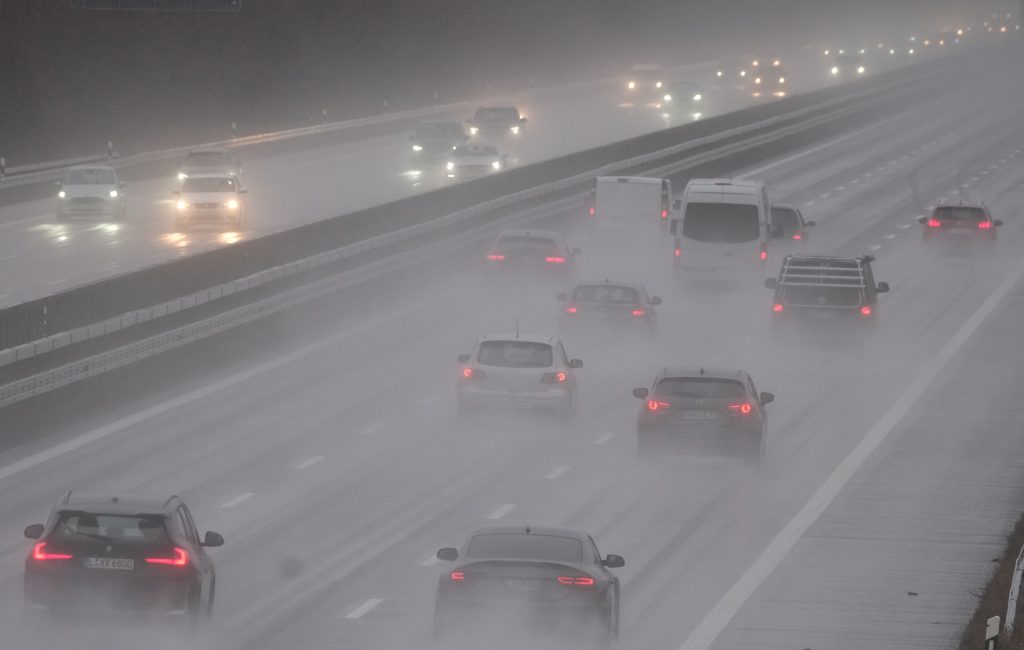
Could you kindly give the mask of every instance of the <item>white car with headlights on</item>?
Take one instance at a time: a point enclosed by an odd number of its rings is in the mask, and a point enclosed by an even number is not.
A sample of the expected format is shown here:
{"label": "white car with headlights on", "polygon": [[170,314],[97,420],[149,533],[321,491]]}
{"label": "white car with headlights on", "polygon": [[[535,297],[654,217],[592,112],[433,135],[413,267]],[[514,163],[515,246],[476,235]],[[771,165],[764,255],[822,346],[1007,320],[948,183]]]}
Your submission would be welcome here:
{"label": "white car with headlights on", "polygon": [[224,174],[198,174],[189,176],[182,181],[180,190],[174,190],[175,225],[179,230],[196,225],[221,225],[238,230],[243,226],[246,216],[246,206],[243,195],[248,191],[241,187],[237,177]]}
{"label": "white car with headlights on", "polygon": [[494,146],[483,144],[466,144],[455,147],[446,165],[446,174],[449,179],[463,179],[474,178],[504,171],[509,165],[508,156],[500,153]]}
{"label": "white car with headlights on", "polygon": [[180,183],[190,176],[208,174],[220,174],[240,177],[242,172],[242,164],[236,160],[227,148],[210,148],[190,151],[179,165],[177,175],[177,179]]}
{"label": "white car with headlights on", "polygon": [[57,193],[56,216],[58,221],[66,221],[74,217],[108,217],[118,221],[124,220],[126,215],[126,199],[124,193],[125,183],[119,180],[114,169],[108,166],[91,165],[73,167],[66,170],[62,179],[56,183],[59,188]]}
{"label": "white car with headlights on", "polygon": [[508,137],[521,135],[525,129],[527,118],[521,114],[517,107],[509,105],[502,106],[484,106],[477,108],[472,118],[467,120],[470,136]]}

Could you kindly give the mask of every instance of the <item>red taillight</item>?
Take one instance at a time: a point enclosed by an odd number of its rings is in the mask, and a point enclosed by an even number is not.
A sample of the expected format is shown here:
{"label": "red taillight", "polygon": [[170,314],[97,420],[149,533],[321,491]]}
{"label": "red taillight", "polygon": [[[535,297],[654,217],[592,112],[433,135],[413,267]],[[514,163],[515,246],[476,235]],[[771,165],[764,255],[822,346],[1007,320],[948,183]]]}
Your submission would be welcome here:
{"label": "red taillight", "polygon": [[460,582],[465,580],[465,576],[464,572],[460,571],[452,571],[449,576],[451,581],[456,582]]}
{"label": "red taillight", "polygon": [[45,551],[47,542],[40,542],[34,545],[32,555],[33,559],[38,561],[55,560],[65,560],[72,559],[72,555],[63,553],[49,553]]}
{"label": "red taillight", "polygon": [[779,303],[775,303],[772,308],[774,313],[780,313],[784,311],[784,307],[783,305]]}
{"label": "red taillight", "polygon": [[635,307],[632,311],[632,317],[644,317],[647,313],[645,309],[639,307]]}
{"label": "red taillight", "polygon": [[762,261],[766,261],[768,257],[767,249],[763,244],[762,247],[760,251],[759,258]]}
{"label": "red taillight", "polygon": [[677,258],[681,257],[681,252],[682,252],[680,247],[676,247],[674,250],[674,256]]}
{"label": "red taillight", "polygon": [[558,576],[557,580],[559,584],[567,586],[575,586],[590,587],[595,585],[595,579],[589,576]]}
{"label": "red taillight", "polygon": [[558,264],[562,264],[567,262],[566,257],[556,256],[549,256],[545,258],[546,263]]}
{"label": "red taillight", "polygon": [[867,305],[860,307],[860,314],[864,316],[868,316],[872,315],[873,311],[871,306]]}
{"label": "red taillight", "polygon": [[671,407],[671,403],[658,401],[654,400],[648,400],[646,404],[647,410],[654,412],[663,411],[668,409]]}
{"label": "red taillight", "polygon": [[752,413],[752,404],[744,402],[746,403],[733,404],[728,406],[729,410],[740,413],[746,415]]}
{"label": "red taillight", "polygon": [[558,371],[560,372],[546,373],[541,378],[542,383],[565,383],[567,380],[567,372]]}
{"label": "red taillight", "polygon": [[793,241],[794,240],[802,240],[802,233],[798,232],[792,236]]}
{"label": "red taillight", "polygon": [[492,253],[486,256],[488,260],[493,261],[504,261],[506,257],[502,254]]}
{"label": "red taillight", "polygon": [[991,229],[992,225],[992,223],[988,221],[982,221],[978,223],[978,228],[983,230],[987,230]]}
{"label": "red taillight", "polygon": [[596,208],[593,206],[591,206],[588,211],[589,215],[593,217],[596,213]]}
{"label": "red taillight", "polygon": [[463,368],[462,375],[465,378],[472,378],[474,374],[474,372],[472,368]]}
{"label": "red taillight", "polygon": [[173,557],[149,557],[145,558],[146,563],[153,564],[175,566],[181,567],[189,565],[189,555],[187,551],[176,546],[173,551]]}
{"label": "red taillight", "polygon": [[927,223],[927,226],[931,228],[940,228],[943,224],[938,220],[934,218],[930,218]]}
{"label": "red taillight", "polygon": [[481,380],[485,378],[485,374],[482,370],[476,369],[469,367],[465,367],[462,371],[462,378],[469,380]]}
{"label": "red taillight", "polygon": [[661,217],[663,220],[668,218],[668,210],[666,209],[662,209],[661,213]]}
{"label": "red taillight", "polygon": [[568,314],[572,315],[576,315],[578,312],[578,307],[574,305],[570,305],[565,308],[565,312]]}

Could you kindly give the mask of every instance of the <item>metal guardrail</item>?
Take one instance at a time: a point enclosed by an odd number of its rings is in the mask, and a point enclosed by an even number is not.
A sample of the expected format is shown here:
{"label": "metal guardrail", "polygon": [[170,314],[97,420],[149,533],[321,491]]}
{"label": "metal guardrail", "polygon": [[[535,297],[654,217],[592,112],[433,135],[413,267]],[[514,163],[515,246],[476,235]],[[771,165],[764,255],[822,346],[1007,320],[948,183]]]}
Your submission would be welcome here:
{"label": "metal guardrail", "polygon": [[1010,588],[1007,607],[1006,616],[1004,620],[1004,630],[1008,633],[1012,632],[1014,628],[1015,618],[1018,608],[1022,578],[1024,574],[1024,546],[1019,553],[1016,561]]}

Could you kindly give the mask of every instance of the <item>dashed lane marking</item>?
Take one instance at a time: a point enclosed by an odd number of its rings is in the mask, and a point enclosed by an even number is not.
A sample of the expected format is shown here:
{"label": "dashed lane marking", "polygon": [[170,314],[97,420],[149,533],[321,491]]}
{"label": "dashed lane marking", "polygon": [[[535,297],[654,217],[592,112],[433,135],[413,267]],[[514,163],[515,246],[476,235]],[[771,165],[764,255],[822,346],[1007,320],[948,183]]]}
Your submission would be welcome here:
{"label": "dashed lane marking", "polygon": [[613,439],[617,435],[614,433],[606,433],[594,441],[593,444],[601,446],[604,445]]}
{"label": "dashed lane marking", "polygon": [[517,506],[514,504],[504,504],[500,506],[487,517],[491,520],[495,520],[502,519]]}
{"label": "dashed lane marking", "polygon": [[370,598],[344,616],[345,619],[357,619],[361,618],[378,606],[385,600],[381,598]]}
{"label": "dashed lane marking", "polygon": [[548,480],[554,480],[558,478],[567,472],[570,468],[570,466],[561,466],[556,468],[546,475],[544,478]]}
{"label": "dashed lane marking", "polygon": [[385,428],[388,425],[384,422],[376,422],[368,425],[363,428],[357,432],[357,435],[364,436],[368,436],[373,434]]}
{"label": "dashed lane marking", "polygon": [[302,470],[307,469],[320,462],[325,459],[325,456],[317,455],[318,456],[313,456],[301,462],[294,466],[294,469],[298,470]]}
{"label": "dashed lane marking", "polygon": [[232,508],[240,504],[254,496],[254,493],[245,492],[239,495],[222,504],[221,503],[221,508]]}

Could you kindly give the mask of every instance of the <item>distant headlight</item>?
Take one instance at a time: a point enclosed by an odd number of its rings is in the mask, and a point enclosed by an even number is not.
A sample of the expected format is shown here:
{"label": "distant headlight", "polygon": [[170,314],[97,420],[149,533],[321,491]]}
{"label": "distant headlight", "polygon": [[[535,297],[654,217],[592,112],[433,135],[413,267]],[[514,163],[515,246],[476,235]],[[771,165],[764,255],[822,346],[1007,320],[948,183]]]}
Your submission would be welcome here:
{"label": "distant headlight", "polygon": [[66,198],[66,193],[64,190],[60,190],[58,193],[58,198],[62,199]]}
{"label": "distant headlight", "polygon": [[693,101],[701,101],[703,98],[702,94],[698,93],[693,96]]}
{"label": "distant headlight", "polygon": [[226,207],[232,210],[238,209],[239,205],[239,204],[237,200],[235,199],[230,199],[225,203]]}
{"label": "distant headlight", "polygon": [[455,166],[454,162],[449,161],[446,165],[446,170],[450,171],[454,170]]}
{"label": "distant headlight", "polygon": [[839,67],[834,65],[831,69],[831,74],[834,75],[838,75],[840,71]]}
{"label": "distant headlight", "polygon": [[179,210],[184,210],[188,207],[188,203],[184,200],[178,200],[176,204],[176,208]]}
{"label": "distant headlight", "polygon": [[501,162],[497,160],[491,162],[492,167],[496,170],[500,170],[501,168]]}
{"label": "distant headlight", "polygon": [[722,70],[718,70],[716,73],[716,77],[720,77],[719,78],[723,77],[723,72]]}
{"label": "distant headlight", "polygon": [[116,190],[110,190],[109,194],[110,198],[117,198],[118,196],[118,191]]}
{"label": "distant headlight", "polygon": [[673,99],[671,94],[665,94],[663,98],[663,101],[667,102],[671,102],[672,100]]}
{"label": "distant headlight", "polygon": [[413,144],[412,147],[413,151],[418,152],[422,151],[423,147],[422,146],[418,144]]}
{"label": "distant headlight", "polygon": [[634,81],[629,81],[627,84],[627,88],[631,90],[635,89],[636,87],[636,82]]}
{"label": "distant headlight", "polygon": [[518,126],[512,126],[510,129],[512,134],[519,134],[520,130],[520,126],[516,125]]}
{"label": "distant headlight", "polygon": [[786,82],[786,81],[785,77],[780,77],[778,81],[779,84],[785,84]]}
{"label": "distant headlight", "polygon": [[739,74],[740,74],[740,77],[746,77],[747,75],[747,71],[745,70],[741,70]]}
{"label": "distant headlight", "polygon": [[469,127],[469,131],[471,135],[475,135],[479,132],[479,128],[474,126]]}
{"label": "distant headlight", "polygon": [[864,66],[859,66],[857,69],[858,74],[864,74],[866,70]]}
{"label": "distant headlight", "polygon": [[655,87],[659,89],[662,88],[662,84],[663,85],[661,81],[657,81],[655,84]]}
{"label": "distant headlight", "polygon": [[184,180],[189,177],[188,176],[187,174],[181,171],[179,171],[177,175],[178,180]]}
{"label": "distant headlight", "polygon": [[760,77],[756,77],[758,78],[755,78],[755,84],[759,84],[758,85],[762,83],[762,79]]}

